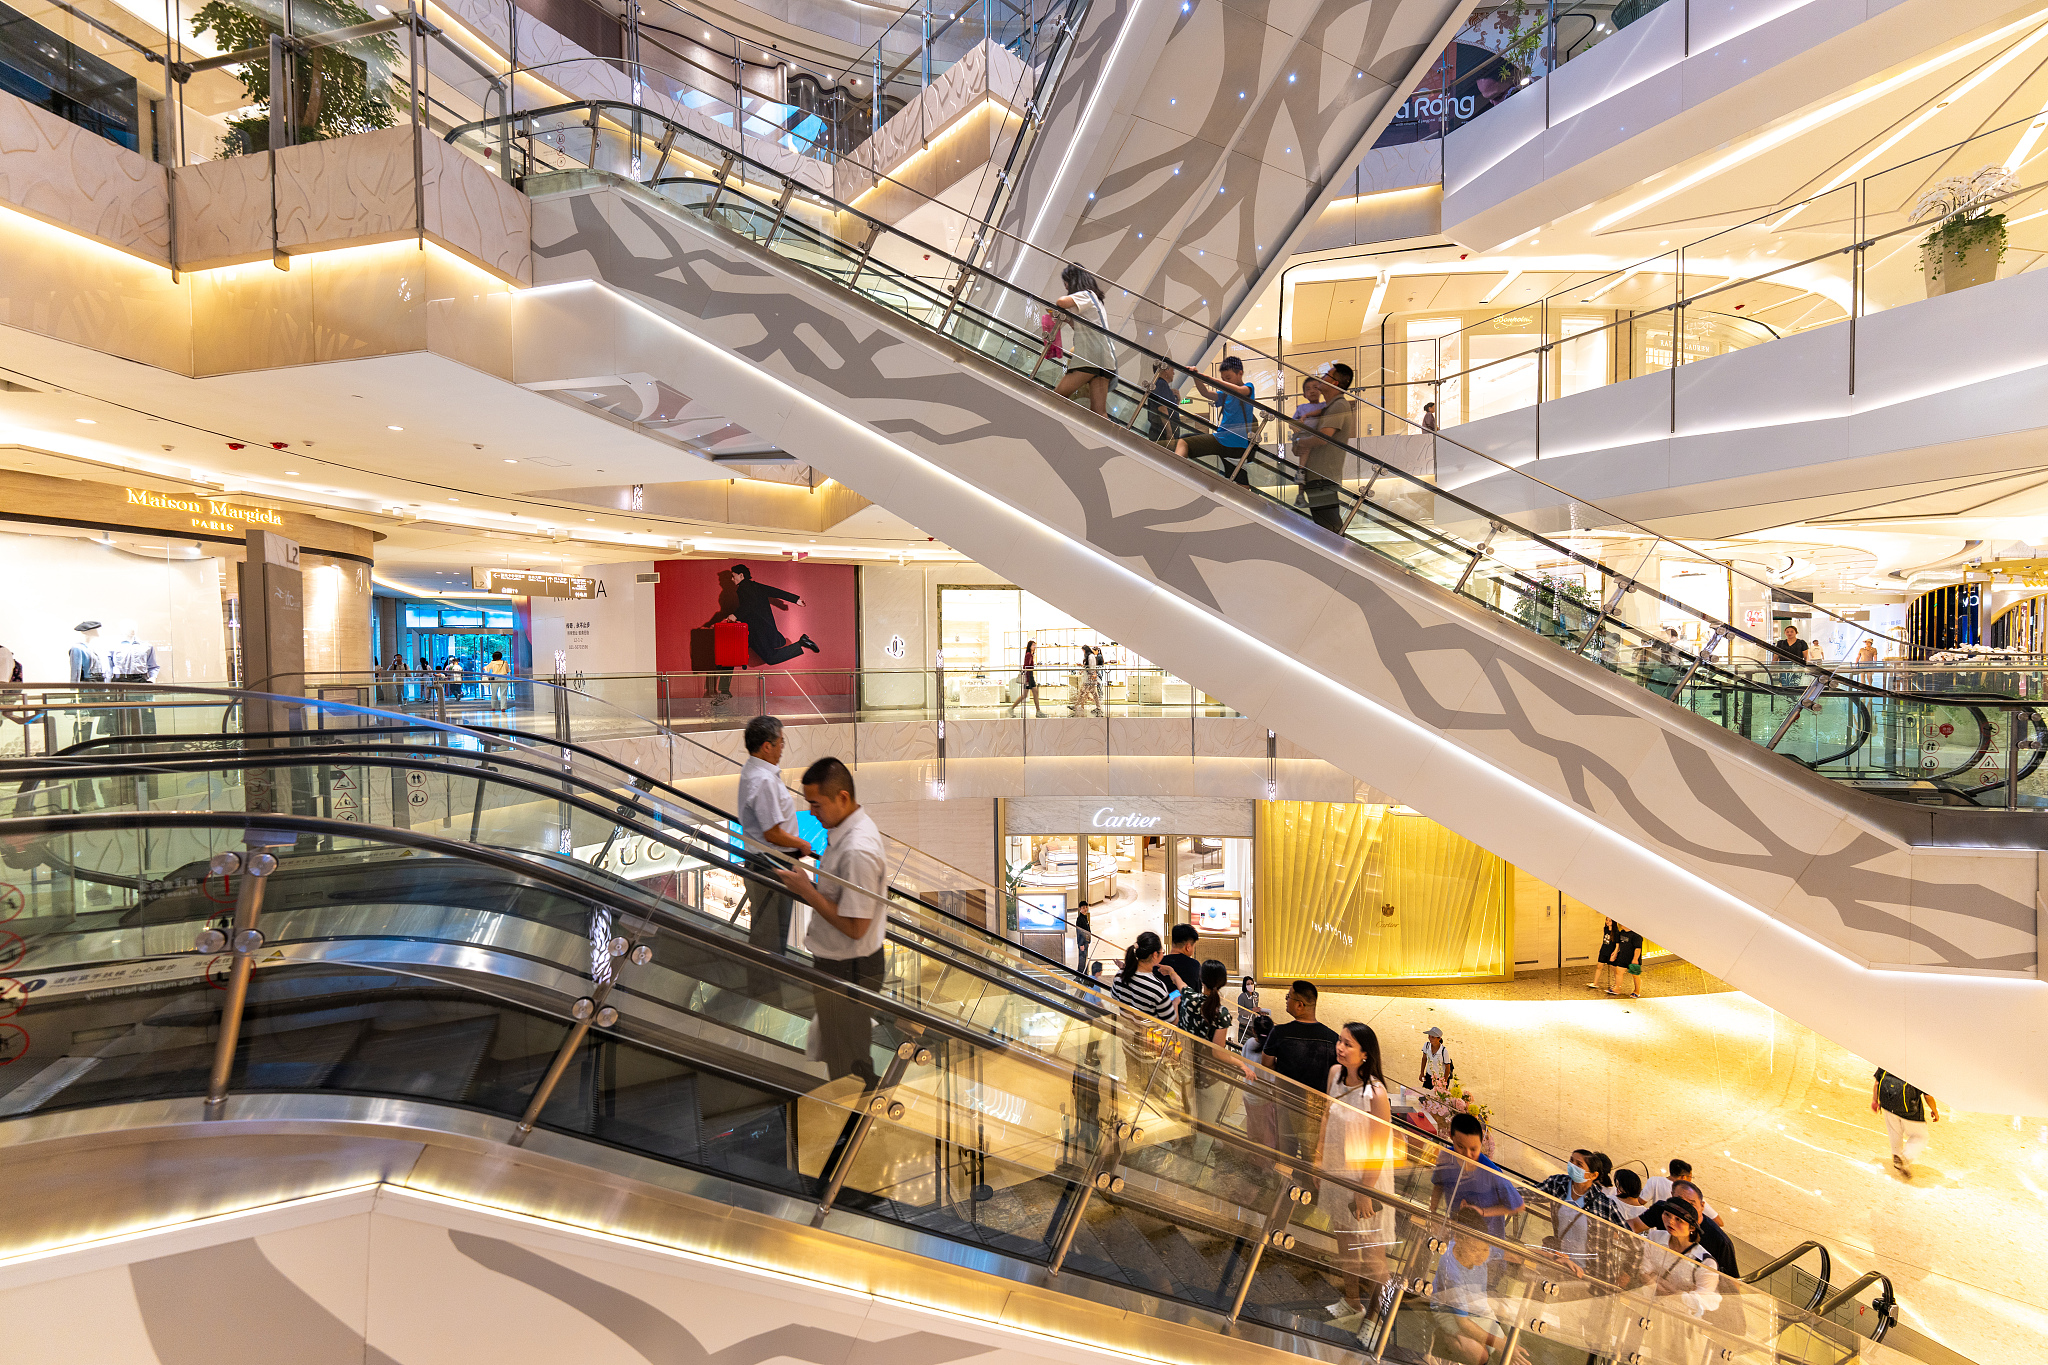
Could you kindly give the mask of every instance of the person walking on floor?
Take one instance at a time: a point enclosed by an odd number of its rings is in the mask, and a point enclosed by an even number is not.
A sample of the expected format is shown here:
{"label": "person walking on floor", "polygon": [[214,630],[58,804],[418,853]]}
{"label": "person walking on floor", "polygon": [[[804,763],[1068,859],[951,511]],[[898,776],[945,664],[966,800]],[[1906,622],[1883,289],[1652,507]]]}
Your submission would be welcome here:
{"label": "person walking on floor", "polygon": [[[780,874],[789,892],[813,908],[805,943],[819,970],[853,987],[877,993],[884,982],[887,909],[886,856],[879,829],[857,802],[853,778],[843,762],[830,756],[814,762],[802,775],[803,793],[813,815],[832,833],[817,882],[799,868]],[[872,1061],[874,1024],[869,1008],[854,996],[824,989],[815,995],[820,1049],[829,1080],[858,1075],[866,1089],[873,1089],[879,1080]]]}
{"label": "person walking on floor", "polygon": [[1091,913],[1084,905],[1077,910],[1073,921],[1076,939],[1077,957],[1077,967],[1083,974],[1087,973],[1089,966],[1089,954],[1093,938]]}
{"label": "person walking on floor", "polygon": [[1253,386],[1244,381],[1244,361],[1239,357],[1227,356],[1219,363],[1217,376],[1213,381],[1198,374],[1191,375],[1197,389],[1216,404],[1214,434],[1192,434],[1176,442],[1175,455],[1194,459],[1243,484],[1250,485],[1246,459],[1254,429]]}
{"label": "person walking on floor", "polygon": [[[780,765],[785,749],[784,726],[777,717],[762,715],[749,720],[742,737],[749,756],[741,770],[738,783],[737,813],[743,834],[750,844],[766,843],[800,858],[814,853],[798,832],[798,802],[781,777]],[[741,853],[748,867],[761,877],[745,883],[750,919],[748,941],[757,948],[779,955],[787,953],[792,899],[778,888],[783,868],[773,856],[755,846]],[[749,992],[754,1000],[777,1004],[768,995],[779,990],[779,977],[763,968],[749,969]]]}
{"label": "person walking on floor", "polygon": [[1079,264],[1068,264],[1060,275],[1067,294],[1053,301],[1055,307],[1075,315],[1080,320],[1071,327],[1071,344],[1065,351],[1066,370],[1056,387],[1056,394],[1066,398],[1085,388],[1090,408],[1099,415],[1106,415],[1109,392],[1117,370],[1116,349],[1102,297],[1102,288],[1093,275]]}
{"label": "person walking on floor", "polygon": [[1036,673],[1036,640],[1031,640],[1026,643],[1021,669],[1017,677],[1020,691],[1016,699],[1005,712],[1005,717],[1016,714],[1028,696],[1036,714],[1041,719],[1045,714],[1040,701]]}
{"label": "person walking on floor", "polygon": [[1441,1028],[1434,1025],[1427,1030],[1418,1080],[1425,1090],[1446,1090],[1454,1076],[1454,1062],[1445,1042]]}
{"label": "person walking on floor", "polygon": [[1075,700],[1070,709],[1070,714],[1077,717],[1081,716],[1084,709],[1091,710],[1094,718],[1101,718],[1103,714],[1101,707],[1101,654],[1093,646],[1083,645],[1079,677]]}
{"label": "person walking on floor", "polygon": [[[1610,967],[1611,984],[1607,993],[1611,996],[1632,998],[1639,998],[1644,940],[1643,934],[1623,926],[1618,926],[1619,932]],[[1624,991],[1612,987],[1627,982],[1628,989]]]}
{"label": "person walking on floor", "polygon": [[1259,994],[1254,977],[1247,975],[1242,978],[1236,1002],[1238,1026],[1238,1041],[1241,1045],[1252,1032],[1253,1020],[1268,1013],[1261,1007]]}
{"label": "person walking on floor", "polygon": [[1908,1179],[1912,1178],[1912,1164],[1924,1151],[1930,1136],[1929,1124],[1940,1120],[1938,1105],[1934,1099],[1895,1074],[1880,1068],[1874,1072],[1871,1106],[1872,1112],[1882,1112],[1890,1143],[1892,1166]]}
{"label": "person walking on floor", "polygon": [[485,664],[482,670],[489,679],[488,685],[494,709],[502,711],[509,707],[509,682],[510,667],[505,661],[501,651],[493,651],[490,661]]}

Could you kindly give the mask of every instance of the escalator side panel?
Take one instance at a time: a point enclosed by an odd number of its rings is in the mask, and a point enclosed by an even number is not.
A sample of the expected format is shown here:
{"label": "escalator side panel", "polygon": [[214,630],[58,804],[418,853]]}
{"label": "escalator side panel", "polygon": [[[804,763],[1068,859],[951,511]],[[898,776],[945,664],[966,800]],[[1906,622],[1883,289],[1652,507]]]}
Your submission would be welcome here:
{"label": "escalator side panel", "polygon": [[[1926,815],[1842,787],[1745,742],[1505,619],[1263,502],[1260,494],[1219,484],[994,365],[970,358],[910,323],[633,191],[610,188],[536,200],[534,230],[538,279],[600,281],[606,287],[544,291],[560,325],[623,337],[615,364],[692,392],[718,391],[736,420],[1008,577],[1443,824],[1599,909],[1610,909],[1684,957],[1891,1069],[1953,1078],[2018,1111],[2048,1107],[2048,1059],[2018,1067],[1910,1027],[1921,1017],[2035,1035],[2042,1006],[2023,992],[1977,989],[1966,973],[2031,973],[2036,965],[2034,848],[1911,848],[1931,835]],[[1885,907],[1928,906],[1924,923]],[[1873,975],[1888,965],[1947,971]]]}

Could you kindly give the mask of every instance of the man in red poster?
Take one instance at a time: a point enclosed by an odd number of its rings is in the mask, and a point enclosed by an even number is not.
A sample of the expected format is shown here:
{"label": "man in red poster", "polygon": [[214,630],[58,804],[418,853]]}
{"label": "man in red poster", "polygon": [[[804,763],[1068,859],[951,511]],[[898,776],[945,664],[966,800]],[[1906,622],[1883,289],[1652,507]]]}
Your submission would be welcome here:
{"label": "man in red poster", "polygon": [[750,652],[763,663],[771,665],[787,662],[806,651],[818,652],[819,647],[806,632],[792,643],[782,634],[775,611],[786,611],[792,605],[803,606],[803,598],[796,593],[755,581],[751,569],[743,564],[735,564],[729,571],[735,583],[730,603],[722,593],[718,611],[704,624],[708,627],[729,618],[747,626]]}

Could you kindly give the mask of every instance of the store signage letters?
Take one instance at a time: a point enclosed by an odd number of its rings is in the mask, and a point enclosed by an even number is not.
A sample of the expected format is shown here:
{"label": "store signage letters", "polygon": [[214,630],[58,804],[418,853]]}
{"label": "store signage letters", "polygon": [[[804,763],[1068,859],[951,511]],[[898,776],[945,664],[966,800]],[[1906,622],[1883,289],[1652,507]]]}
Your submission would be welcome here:
{"label": "store signage letters", "polygon": [[284,522],[275,510],[236,506],[222,499],[204,499],[165,494],[145,489],[125,488],[127,504],[158,510],[191,514],[190,526],[196,529],[231,532],[243,531],[252,526],[283,528]]}
{"label": "store signage letters", "polygon": [[1104,806],[1095,812],[1091,821],[1091,827],[1097,829],[1150,829],[1159,826],[1163,817],[1156,815],[1144,815],[1136,813],[1120,813],[1112,806]]}
{"label": "store signage letters", "polygon": [[512,596],[590,600],[602,595],[600,580],[561,574],[472,568],[472,589]]}

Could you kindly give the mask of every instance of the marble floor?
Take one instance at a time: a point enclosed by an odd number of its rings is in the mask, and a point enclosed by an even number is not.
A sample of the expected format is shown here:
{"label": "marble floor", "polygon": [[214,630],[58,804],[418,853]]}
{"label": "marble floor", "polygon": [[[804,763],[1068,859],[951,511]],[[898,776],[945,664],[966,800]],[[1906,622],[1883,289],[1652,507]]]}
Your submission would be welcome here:
{"label": "marble floor", "polygon": [[1588,972],[1543,973],[1502,985],[1389,989],[1371,994],[1325,991],[1319,1017],[1331,1025],[1358,1019],[1376,1028],[1393,1078],[1414,1081],[1424,1029],[1442,1026],[1464,1082],[1491,1107],[1497,1126],[1551,1152],[1586,1147],[1660,1171],[1671,1156],[1686,1158],[1732,1233],[1774,1254],[1812,1237],[1836,1254],[1836,1285],[1869,1268],[1889,1274],[1904,1306],[1902,1321],[1981,1365],[2048,1359],[2048,1118],[1972,1112],[1967,1095],[1947,1095],[1931,1085],[1944,1114],[1910,1181],[1893,1173],[1881,1120],[1869,1110],[1872,1065],[1686,963],[1646,970],[1641,1001],[1609,999],[1583,989]]}

